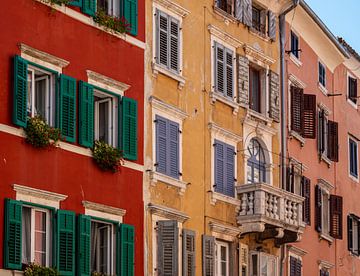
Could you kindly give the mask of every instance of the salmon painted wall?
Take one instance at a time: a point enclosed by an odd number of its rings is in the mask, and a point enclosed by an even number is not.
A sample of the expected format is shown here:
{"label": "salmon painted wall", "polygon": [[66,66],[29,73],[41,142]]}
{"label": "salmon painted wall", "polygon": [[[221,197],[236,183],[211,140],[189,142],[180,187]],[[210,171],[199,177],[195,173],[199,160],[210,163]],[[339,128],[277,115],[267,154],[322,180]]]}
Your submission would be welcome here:
{"label": "salmon painted wall", "polygon": [[[142,185],[143,143],[143,130],[144,50],[115,36],[83,23],[36,1],[30,0],[20,0],[4,3],[0,12],[0,23],[2,27],[0,43],[0,123],[2,130],[7,126],[16,129],[12,123],[13,65],[12,59],[14,55],[20,55],[19,43],[23,43],[31,47],[69,61],[69,65],[63,69],[63,73],[79,80],[87,81],[86,70],[91,70],[132,86],[125,92],[125,96],[138,100],[138,159],[133,167],[137,167],[141,169],[132,169],[122,166],[119,172],[114,174],[100,171],[90,157],[57,148],[46,150],[38,150],[25,143],[24,138],[0,131],[0,225],[4,220],[4,197],[15,198],[15,194],[12,185],[18,184],[67,195],[67,199],[60,203],[60,208],[74,211],[79,214],[85,212],[81,201],[85,200],[119,208],[125,209],[124,223],[133,224],[136,232],[135,267],[136,275],[143,275],[143,208]],[[144,0],[139,0],[138,25],[139,33],[137,38],[140,44],[144,41],[145,32],[144,27],[144,19],[145,7]],[[3,228],[0,232],[0,248],[3,248]],[[0,268],[3,267],[3,250],[0,250]]]}

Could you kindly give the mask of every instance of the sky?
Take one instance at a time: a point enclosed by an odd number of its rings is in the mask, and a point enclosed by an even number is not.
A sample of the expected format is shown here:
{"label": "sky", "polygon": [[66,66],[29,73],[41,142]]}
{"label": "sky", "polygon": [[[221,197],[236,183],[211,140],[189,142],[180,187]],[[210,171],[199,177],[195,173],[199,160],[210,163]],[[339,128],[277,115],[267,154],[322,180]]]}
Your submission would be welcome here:
{"label": "sky", "polygon": [[360,54],[360,0],[305,0],[306,2],[311,8],[320,18],[335,36],[339,36],[344,38],[349,45],[353,48]]}

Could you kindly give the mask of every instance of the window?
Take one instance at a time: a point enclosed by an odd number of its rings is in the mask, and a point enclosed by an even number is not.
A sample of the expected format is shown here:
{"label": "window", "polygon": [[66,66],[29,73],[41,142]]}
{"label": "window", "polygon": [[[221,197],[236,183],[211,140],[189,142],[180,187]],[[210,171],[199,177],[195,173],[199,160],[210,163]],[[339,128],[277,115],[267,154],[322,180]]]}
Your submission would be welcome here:
{"label": "window", "polygon": [[178,179],[181,174],[179,170],[179,163],[180,159],[179,146],[180,133],[179,124],[163,117],[156,115],[155,119],[156,127],[156,171],[158,172],[172,177]]}
{"label": "window", "polygon": [[262,147],[259,142],[255,139],[251,139],[249,145],[247,149],[249,155],[249,159],[247,161],[247,182],[250,183],[257,183],[266,182],[266,163],[264,151]]}
{"label": "window", "polygon": [[227,13],[231,15],[233,14],[233,2],[232,0],[228,1],[230,0],[216,0],[215,2],[215,6],[219,8]]}
{"label": "window", "polygon": [[318,146],[319,154],[321,158],[329,159],[329,160],[337,162],[338,160],[338,123],[327,119],[327,113],[324,109],[320,108],[318,111],[318,122],[319,126],[318,137]]}
{"label": "window", "polygon": [[352,214],[351,214],[347,216],[348,240],[348,250],[352,253],[357,256],[359,256],[360,241],[359,237],[360,231],[360,219],[359,217]]}
{"label": "window", "polygon": [[157,9],[156,12],[156,55],[155,59],[157,64],[166,69],[179,75],[181,71],[180,68],[180,21],[177,19]]}
{"label": "window", "polygon": [[228,243],[217,240],[216,241],[216,250],[215,254],[216,262],[216,275],[227,276],[231,275],[230,274],[229,270],[230,262],[230,254],[229,245]]}
{"label": "window", "polygon": [[319,75],[318,80],[320,84],[324,87],[326,87],[326,70],[324,65],[320,62],[318,64],[318,71],[319,69],[318,73]]}
{"label": "window", "polygon": [[350,138],[349,139],[349,163],[350,175],[356,178],[358,178],[358,156],[357,143],[354,139]]}
{"label": "window", "polygon": [[234,198],[235,190],[235,185],[234,187],[235,179],[235,156],[236,154],[234,146],[224,143],[216,139],[214,143],[215,151],[214,149],[215,159],[214,163],[215,167],[214,173],[215,171],[215,177],[214,175],[215,182],[215,186],[214,188],[215,192],[223,194]]}
{"label": "window", "polygon": [[262,34],[265,34],[266,30],[266,10],[260,8],[255,6],[253,6],[252,9],[252,25],[253,29],[254,29]]}
{"label": "window", "polygon": [[215,68],[214,72],[215,74],[214,78],[215,82],[215,88],[216,92],[222,94],[226,97],[233,99],[235,95],[234,90],[234,62],[235,58],[234,55],[234,51],[229,49],[217,42],[214,42],[215,60]]}
{"label": "window", "polygon": [[261,113],[261,102],[262,98],[261,91],[261,84],[260,71],[252,67],[250,67],[249,79],[250,83],[250,89],[249,93],[250,103],[250,108],[255,111],[259,113]]}
{"label": "window", "polygon": [[330,276],[330,273],[328,269],[323,268],[321,269],[320,270],[320,276]]}
{"label": "window", "polygon": [[250,255],[250,275],[255,276],[276,276],[277,274],[277,260],[276,256],[271,255],[261,252],[252,252]]}
{"label": "window", "polygon": [[97,2],[97,11],[103,11],[109,15],[113,16],[120,17],[120,1],[116,0],[96,0]]}
{"label": "window", "polygon": [[348,76],[348,96],[349,100],[355,104],[357,103],[357,96],[358,98],[357,91],[357,79],[350,76]]}
{"label": "window", "polygon": [[300,56],[299,53],[300,52],[299,45],[299,39],[297,35],[292,31],[291,32],[291,54],[295,56],[298,60]]}
{"label": "window", "polygon": [[301,276],[302,274],[302,262],[301,258],[296,256],[290,255],[289,260],[289,264],[290,276]]}

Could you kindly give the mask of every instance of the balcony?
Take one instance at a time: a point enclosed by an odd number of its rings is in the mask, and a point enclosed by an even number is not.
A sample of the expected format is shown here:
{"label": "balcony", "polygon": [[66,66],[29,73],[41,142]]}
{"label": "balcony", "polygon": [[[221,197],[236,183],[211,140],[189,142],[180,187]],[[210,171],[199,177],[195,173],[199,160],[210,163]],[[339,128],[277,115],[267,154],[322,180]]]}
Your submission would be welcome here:
{"label": "balcony", "polygon": [[259,239],[264,239],[274,238],[279,245],[285,243],[298,241],[304,229],[304,224],[302,218],[302,206],[304,198],[298,195],[291,193],[279,188],[263,183],[249,184],[241,185],[236,187],[240,202],[240,210],[238,214],[237,221],[241,226],[243,234],[256,232],[260,232]]}

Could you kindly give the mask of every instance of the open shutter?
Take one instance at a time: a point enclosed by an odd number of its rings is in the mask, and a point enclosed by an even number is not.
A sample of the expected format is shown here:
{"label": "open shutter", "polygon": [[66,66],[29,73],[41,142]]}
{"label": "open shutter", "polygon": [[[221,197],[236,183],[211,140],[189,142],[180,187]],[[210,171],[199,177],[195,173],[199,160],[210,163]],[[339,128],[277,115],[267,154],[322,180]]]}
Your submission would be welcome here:
{"label": "open shutter", "polygon": [[350,215],[348,215],[347,218],[347,232],[348,246],[348,250],[351,252],[353,252],[353,247],[354,249],[353,242],[353,217]]}
{"label": "open shutter", "polygon": [[307,94],[303,94],[303,121],[304,119],[303,126],[303,132],[302,134],[304,138],[308,138],[315,139],[316,137],[316,95]]}
{"label": "open shutter", "polygon": [[179,124],[171,121],[168,121],[168,139],[168,154],[169,154],[168,158],[169,162],[167,165],[168,175],[175,178],[179,179],[179,133],[180,135],[179,128]]}
{"label": "open shutter", "polygon": [[238,77],[238,91],[239,97],[238,99],[239,103],[243,104],[244,105],[248,105],[249,103],[249,61],[247,57],[239,55],[237,55]]}
{"label": "open shutter", "polygon": [[95,16],[96,10],[96,0],[82,0],[82,12],[90,16]]}
{"label": "open shutter", "polygon": [[225,145],[219,141],[215,140],[215,148],[214,152],[215,156],[215,166],[214,170],[215,174],[215,186],[214,188],[215,192],[223,193],[224,191],[224,172],[225,166],[224,147]]}
{"label": "open shutter", "polygon": [[60,274],[66,276],[71,276],[75,275],[75,213],[70,211],[64,210],[58,210],[57,213],[57,268]]}
{"label": "open shutter", "polygon": [[78,221],[77,228],[78,226],[77,235],[77,275],[82,276],[90,276],[91,272],[90,266],[91,244],[91,217],[86,215],[80,214],[78,217]]}
{"label": "open shutter", "polygon": [[235,156],[236,152],[234,147],[229,145],[226,145],[226,152],[224,153],[226,157],[226,169],[224,183],[226,183],[225,190],[226,191],[224,191],[227,196],[234,197],[235,187],[234,188],[235,178],[235,174],[234,176],[235,170]]}
{"label": "open shutter", "polygon": [[338,162],[338,123],[333,121],[328,120],[328,155],[329,159],[335,162]]}
{"label": "open shutter", "polygon": [[178,250],[179,252],[178,243],[178,230],[177,221],[171,220],[164,221],[157,221],[158,227],[158,238],[157,242],[158,256],[158,264],[157,270],[159,276],[172,275],[178,275]]}
{"label": "open shutter", "polygon": [[321,189],[317,184],[315,187],[315,227],[316,231],[321,232],[322,228],[322,211],[321,213],[322,207],[322,193]]}
{"label": "open shutter", "polygon": [[310,198],[310,189],[311,191],[310,184],[310,179],[306,178],[307,177],[302,176],[301,183],[302,195],[305,199],[303,203],[303,220],[306,224],[310,225],[311,221]]}
{"label": "open shutter", "polygon": [[164,67],[168,67],[168,55],[169,57],[168,48],[169,50],[168,41],[168,32],[169,34],[168,25],[169,16],[164,13],[158,10],[157,11],[157,28],[158,26],[157,33],[157,59],[156,57],[157,63],[166,66]]}
{"label": "open shutter", "polygon": [[69,5],[81,7],[82,3],[82,0],[71,0],[73,1],[69,2]]}
{"label": "open shutter", "polygon": [[325,150],[325,133],[324,133],[326,121],[325,120],[325,111],[322,109],[321,109],[318,114],[319,114],[319,121],[318,138],[318,146],[319,154],[323,154]]}
{"label": "open shutter", "polygon": [[170,48],[170,54],[169,61],[170,69],[175,71],[175,72],[179,73],[179,55],[180,43],[180,39],[179,34],[180,36],[180,30],[179,21],[172,17],[168,20],[170,20],[170,27],[169,25],[170,34],[169,32],[170,38],[169,44]]}
{"label": "open shutter", "polygon": [[303,89],[297,87],[291,86],[291,128],[292,130],[297,132],[302,135],[303,129],[303,100]]}
{"label": "open shutter", "polygon": [[138,32],[138,0],[124,0],[122,1],[123,5],[123,15],[127,22],[128,23],[130,24],[130,34],[136,36]]}
{"label": "open shutter", "polygon": [[241,0],[235,0],[235,13],[234,13],[236,18],[238,21],[243,22],[243,9],[244,11],[243,5],[243,1]]}
{"label": "open shutter", "polygon": [[58,121],[58,126],[61,130],[61,135],[65,138],[67,142],[75,142],[76,132],[76,79],[62,74],[60,77],[60,88],[58,100],[58,105],[59,109],[58,116],[59,116]]}
{"label": "open shutter", "polygon": [[14,80],[13,103],[13,123],[18,126],[26,128],[27,124],[27,95],[29,92],[27,91],[28,87],[27,80],[27,61],[23,59],[19,56],[14,56]]}
{"label": "open shutter", "polygon": [[268,35],[271,40],[274,41],[276,40],[276,17],[275,13],[270,10],[268,12]]}
{"label": "open shutter", "polygon": [[9,199],[5,199],[5,209],[4,242],[4,268],[10,269],[21,270],[22,268],[22,203],[19,201]]}
{"label": "open shutter", "polygon": [[252,0],[243,0],[243,22],[246,26],[251,27],[252,27]]}
{"label": "open shutter", "polygon": [[220,93],[224,93],[225,89],[225,63],[224,65],[225,50],[223,46],[216,42],[214,43],[215,47],[215,90]]}
{"label": "open shutter", "polygon": [[183,246],[182,251],[183,249],[183,270],[182,275],[185,276],[195,276],[195,232],[190,230],[184,229],[183,228],[182,242]]}
{"label": "open shutter", "polygon": [[260,9],[260,33],[264,34],[265,36],[266,32],[266,25],[267,13],[268,13],[266,9],[262,9],[261,11]]}
{"label": "open shutter", "polygon": [[230,49],[225,48],[225,56],[226,72],[226,76],[225,80],[226,86],[226,96],[231,98],[232,100],[233,96],[233,90],[234,85],[233,83],[233,79],[234,73],[233,75],[234,70],[233,65],[233,51],[229,50]]}
{"label": "open shutter", "polygon": [[121,119],[122,129],[121,138],[122,136],[121,143],[121,149],[123,152],[124,158],[131,160],[137,160],[137,122],[138,118],[137,101],[133,99],[125,97],[122,97],[121,104]]}
{"label": "open shutter", "polygon": [[277,122],[280,122],[280,109],[279,104],[280,100],[279,83],[279,75],[273,71],[269,70],[269,85],[270,95],[269,112],[269,116]]}
{"label": "open shutter", "polygon": [[117,264],[117,271],[118,271],[117,275],[122,276],[133,276],[134,274],[135,255],[134,254],[135,246],[134,248],[135,237],[135,233],[134,226],[125,224],[120,224],[119,229],[119,237],[118,241],[119,249],[117,250],[119,257]]}
{"label": "open shutter", "polygon": [[156,171],[161,173],[166,174],[166,171],[168,159],[167,138],[167,121],[166,119],[159,116],[156,116],[156,165]]}
{"label": "open shutter", "polygon": [[215,276],[215,238],[211,236],[202,235],[202,254],[203,274],[205,276]]}
{"label": "open shutter", "polygon": [[330,195],[330,235],[334,238],[338,239],[342,239],[342,196]]}
{"label": "open shutter", "polygon": [[94,98],[93,91],[94,89],[92,85],[85,82],[80,81],[79,86],[79,118],[79,143],[83,146],[91,148],[93,147],[94,135]]}

